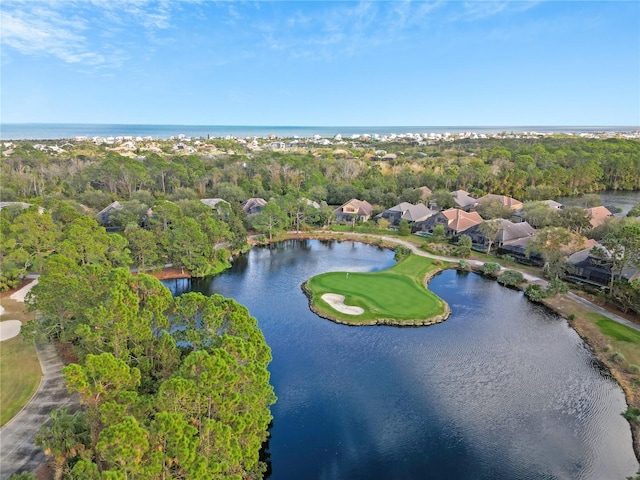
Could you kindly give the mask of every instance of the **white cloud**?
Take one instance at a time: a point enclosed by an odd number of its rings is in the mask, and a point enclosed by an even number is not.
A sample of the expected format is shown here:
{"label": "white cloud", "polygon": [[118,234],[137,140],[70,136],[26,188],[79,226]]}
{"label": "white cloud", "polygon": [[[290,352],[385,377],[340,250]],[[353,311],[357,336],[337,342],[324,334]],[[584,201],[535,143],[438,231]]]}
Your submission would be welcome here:
{"label": "white cloud", "polygon": [[519,1],[495,1],[480,1],[470,2],[468,1],[462,2],[463,11],[460,17],[455,18],[459,20],[474,21],[486,19],[506,12],[519,12],[528,10],[538,5],[542,1],[529,1],[525,0]]}
{"label": "white cloud", "polygon": [[130,50],[131,35],[121,35],[126,29],[137,34],[146,34],[152,38],[156,31],[170,28],[172,11],[181,7],[180,3],[164,1],[134,0],[82,0],[78,1],[46,0],[4,0],[0,11],[2,28],[0,39],[3,47],[9,47],[24,55],[52,56],[66,63],[98,68],[112,68],[121,66],[126,58],[122,53]]}

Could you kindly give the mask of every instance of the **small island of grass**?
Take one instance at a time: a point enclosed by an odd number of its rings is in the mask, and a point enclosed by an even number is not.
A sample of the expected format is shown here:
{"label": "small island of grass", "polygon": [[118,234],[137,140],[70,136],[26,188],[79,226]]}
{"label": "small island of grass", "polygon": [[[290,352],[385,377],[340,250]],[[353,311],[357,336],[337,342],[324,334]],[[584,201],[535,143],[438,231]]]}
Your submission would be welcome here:
{"label": "small island of grass", "polygon": [[410,255],[385,271],[363,273],[353,272],[331,272],[318,275],[305,282],[302,287],[310,300],[310,308],[320,316],[336,322],[351,325],[389,325],[408,326],[429,325],[441,322],[449,316],[450,310],[446,303],[426,288],[425,282],[442,269],[434,260],[416,255]]}

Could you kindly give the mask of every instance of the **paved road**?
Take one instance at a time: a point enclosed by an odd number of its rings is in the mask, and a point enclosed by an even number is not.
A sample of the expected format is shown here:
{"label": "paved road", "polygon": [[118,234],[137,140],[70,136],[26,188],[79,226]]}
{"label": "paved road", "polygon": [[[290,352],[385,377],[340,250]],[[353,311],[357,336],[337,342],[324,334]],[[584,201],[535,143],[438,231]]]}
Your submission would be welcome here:
{"label": "paved road", "polygon": [[33,444],[33,440],[39,429],[49,418],[49,414],[54,408],[67,406],[72,407],[77,405],[77,400],[67,392],[61,370],[63,366],[53,346],[49,345],[39,345],[36,349],[43,373],[39,387],[35,395],[17,415],[0,429],[0,479],[4,480],[14,473],[25,472],[33,472],[46,461],[44,452]]}

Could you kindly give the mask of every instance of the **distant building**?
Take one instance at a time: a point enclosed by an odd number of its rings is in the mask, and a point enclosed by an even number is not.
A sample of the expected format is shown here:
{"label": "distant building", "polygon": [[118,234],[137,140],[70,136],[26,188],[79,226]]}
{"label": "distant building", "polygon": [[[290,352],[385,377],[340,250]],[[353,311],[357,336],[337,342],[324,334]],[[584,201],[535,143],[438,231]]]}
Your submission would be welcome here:
{"label": "distant building", "polygon": [[518,210],[523,208],[523,204],[522,202],[511,197],[506,196],[504,195],[488,194],[484,196],[477,199],[476,204],[481,204],[489,202],[497,202],[513,210]]}
{"label": "distant building", "polygon": [[102,210],[96,214],[96,218],[99,224],[104,226],[109,224],[109,218],[112,213],[123,208],[119,201],[114,201]]}
{"label": "distant building", "polygon": [[201,202],[211,208],[216,210],[219,215],[221,213],[225,210],[229,210],[230,206],[229,202],[225,201],[224,199],[218,198],[209,198],[205,199],[200,199]]}
{"label": "distant building", "polygon": [[433,193],[431,189],[426,186],[422,186],[418,188],[421,190],[421,194],[420,199],[421,201],[426,203],[428,199]]}
{"label": "distant building", "polygon": [[4,201],[6,202],[0,202],[0,211],[4,208],[17,208],[24,209],[28,208],[33,205],[28,203],[22,202],[8,202]]}
{"label": "distant building", "polygon": [[476,204],[476,198],[472,197],[467,191],[463,190],[458,190],[453,192],[452,191],[452,196],[457,207],[464,210],[467,210]]}
{"label": "distant building", "polygon": [[613,215],[609,209],[603,206],[599,206],[597,207],[589,208],[585,209],[590,217],[589,223],[593,229],[601,225],[605,222],[606,218],[613,216]]}
{"label": "distant building", "polygon": [[349,222],[357,220],[362,221],[367,221],[371,215],[373,210],[373,206],[366,201],[353,198],[334,210],[334,213],[338,222]]}
{"label": "distant building", "polygon": [[246,200],[242,203],[242,208],[245,213],[249,215],[260,213],[263,207],[266,205],[267,201],[262,198],[257,197],[253,197]]}

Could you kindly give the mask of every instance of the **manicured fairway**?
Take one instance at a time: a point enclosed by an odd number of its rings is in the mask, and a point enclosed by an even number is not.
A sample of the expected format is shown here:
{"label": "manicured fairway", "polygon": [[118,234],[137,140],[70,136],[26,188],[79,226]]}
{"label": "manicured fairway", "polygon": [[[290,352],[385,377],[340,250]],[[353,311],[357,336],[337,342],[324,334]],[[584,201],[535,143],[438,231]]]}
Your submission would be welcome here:
{"label": "manicured fairway", "polygon": [[[411,255],[386,271],[363,273],[330,272],[316,276],[309,280],[306,286],[312,297],[311,302],[315,310],[323,316],[343,322],[353,324],[370,323],[384,319],[398,324],[429,320],[446,312],[446,305],[442,300],[424,287],[423,282],[426,275],[442,268],[435,265],[432,259]],[[320,298],[324,293],[336,293],[345,296],[344,304],[362,307],[365,313],[359,315],[341,314]]]}

